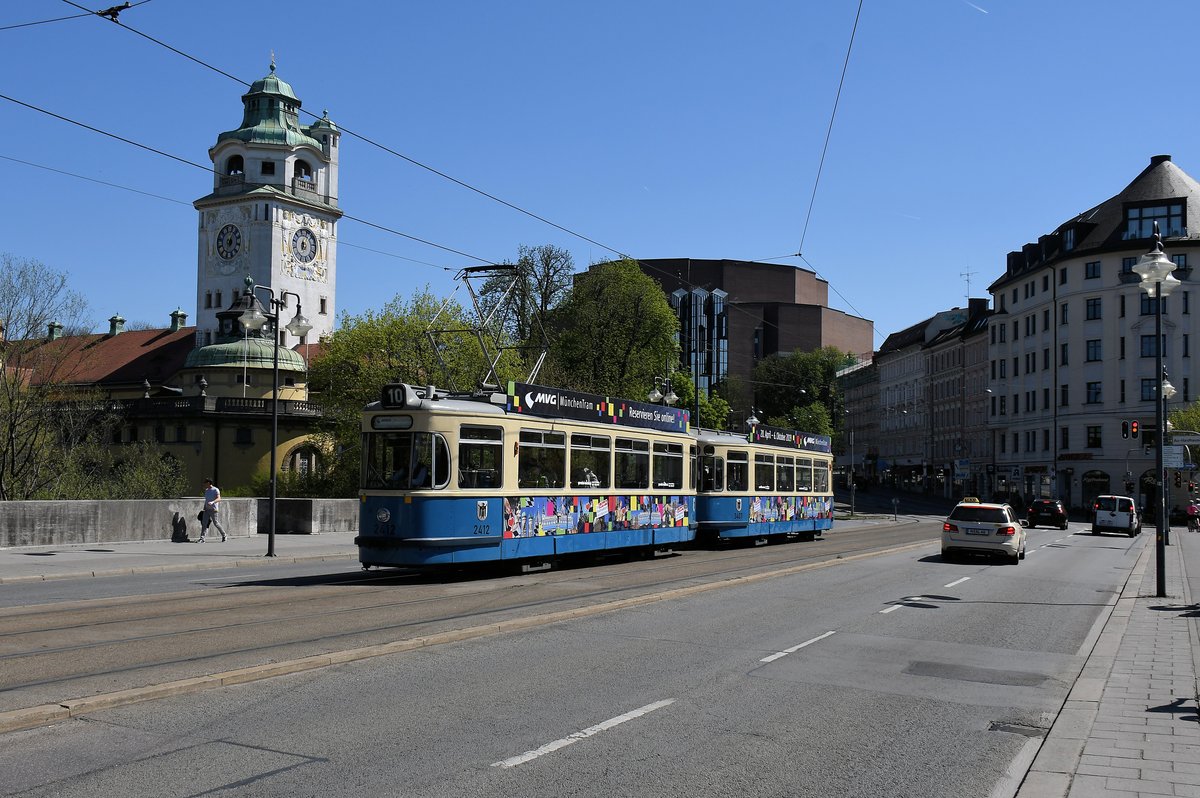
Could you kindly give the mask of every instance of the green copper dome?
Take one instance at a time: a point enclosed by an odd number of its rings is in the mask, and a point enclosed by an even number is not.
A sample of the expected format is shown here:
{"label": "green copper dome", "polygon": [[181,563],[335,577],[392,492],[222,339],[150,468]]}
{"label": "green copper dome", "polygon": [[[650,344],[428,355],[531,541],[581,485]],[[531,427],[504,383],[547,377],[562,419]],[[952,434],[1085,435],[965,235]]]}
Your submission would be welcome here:
{"label": "green copper dome", "polygon": [[[184,368],[250,368],[273,369],[273,353],[271,341],[258,337],[248,337],[234,341],[228,340],[192,350],[185,362]],[[278,350],[279,366],[280,371],[303,372],[307,370],[306,361],[299,353],[281,346]]]}
{"label": "green copper dome", "polygon": [[217,140],[218,144],[227,140],[238,140],[253,144],[274,144],[290,146],[308,145],[320,151],[322,145],[307,133],[306,128],[299,123],[298,114],[301,103],[289,85],[274,74],[275,66],[272,62],[269,75],[254,82],[247,93],[243,95],[244,113],[242,124],[238,129],[221,133]]}

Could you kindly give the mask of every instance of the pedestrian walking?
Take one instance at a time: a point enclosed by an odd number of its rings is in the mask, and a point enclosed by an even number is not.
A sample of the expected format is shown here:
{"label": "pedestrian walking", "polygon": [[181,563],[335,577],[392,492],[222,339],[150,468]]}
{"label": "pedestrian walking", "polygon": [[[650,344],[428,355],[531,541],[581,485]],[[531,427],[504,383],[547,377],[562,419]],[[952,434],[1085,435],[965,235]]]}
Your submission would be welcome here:
{"label": "pedestrian walking", "polygon": [[1200,507],[1195,499],[1191,499],[1187,507],[1188,529],[1194,532],[1200,530]]}
{"label": "pedestrian walking", "polygon": [[198,542],[203,543],[210,524],[216,527],[221,536],[221,542],[225,542],[228,538],[219,518],[221,495],[220,490],[213,483],[211,479],[205,479],[204,503],[201,533]]}

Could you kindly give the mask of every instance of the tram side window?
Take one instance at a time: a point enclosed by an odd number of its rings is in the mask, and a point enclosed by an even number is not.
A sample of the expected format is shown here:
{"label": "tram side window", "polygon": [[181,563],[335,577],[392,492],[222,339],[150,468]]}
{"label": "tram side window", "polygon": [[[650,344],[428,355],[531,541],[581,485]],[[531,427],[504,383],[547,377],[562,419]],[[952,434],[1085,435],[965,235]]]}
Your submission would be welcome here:
{"label": "tram side window", "polygon": [[668,442],[655,442],[653,448],[653,488],[658,489],[681,489],[683,485],[684,462],[682,445]]}
{"label": "tram side window", "polygon": [[582,434],[572,434],[570,455],[571,469],[571,487],[598,489],[606,489],[610,487],[610,465],[611,459],[610,438],[606,436],[594,436]]}
{"label": "tram side window", "polygon": [[518,487],[523,488],[562,488],[565,483],[566,455],[565,433],[535,430],[521,430],[518,460]]}
{"label": "tram side window", "polygon": [[748,454],[743,451],[730,451],[726,454],[728,460],[726,482],[727,489],[732,492],[747,491],[749,484]]}
{"label": "tram side window", "polygon": [[701,492],[722,492],[725,480],[725,462],[723,458],[713,455],[705,455],[702,460],[702,470],[700,488]]}
{"label": "tram side window", "polygon": [[798,458],[797,463],[797,475],[796,490],[799,492],[809,492],[813,490],[813,461],[808,458]]}
{"label": "tram side window", "polygon": [[415,489],[442,488],[446,487],[449,481],[449,450],[444,438],[440,435],[425,433],[414,433],[411,488]]}
{"label": "tram side window", "polygon": [[459,439],[458,470],[458,487],[463,488],[496,488],[501,486],[503,473],[502,466],[503,455],[502,430],[498,427],[480,427],[464,425],[460,428]]}
{"label": "tram side window", "polygon": [[695,492],[697,485],[698,461],[698,448],[694,445],[689,448],[689,459],[691,468],[689,475],[689,488]]}
{"label": "tram side window", "polygon": [[754,479],[755,491],[774,491],[774,471],[775,467],[774,456],[769,454],[756,454],[755,458]]}
{"label": "tram side window", "polygon": [[819,493],[826,493],[830,492],[830,463],[827,461],[815,461],[813,471],[813,491]]}
{"label": "tram side window", "polygon": [[781,493],[790,493],[794,491],[796,486],[796,471],[794,463],[794,458],[781,456],[777,460],[776,475],[777,473],[777,490]]}
{"label": "tram side window", "polygon": [[648,487],[649,475],[649,441],[617,438],[615,444],[615,487],[625,489],[644,489]]}

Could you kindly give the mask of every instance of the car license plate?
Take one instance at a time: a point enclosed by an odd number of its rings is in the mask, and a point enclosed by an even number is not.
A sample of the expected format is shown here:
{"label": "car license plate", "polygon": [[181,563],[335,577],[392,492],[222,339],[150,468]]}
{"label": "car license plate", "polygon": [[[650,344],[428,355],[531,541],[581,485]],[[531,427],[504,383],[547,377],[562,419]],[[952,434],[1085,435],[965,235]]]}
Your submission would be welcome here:
{"label": "car license plate", "polygon": [[964,531],[969,535],[986,535],[990,534],[992,530],[987,528],[966,528]]}

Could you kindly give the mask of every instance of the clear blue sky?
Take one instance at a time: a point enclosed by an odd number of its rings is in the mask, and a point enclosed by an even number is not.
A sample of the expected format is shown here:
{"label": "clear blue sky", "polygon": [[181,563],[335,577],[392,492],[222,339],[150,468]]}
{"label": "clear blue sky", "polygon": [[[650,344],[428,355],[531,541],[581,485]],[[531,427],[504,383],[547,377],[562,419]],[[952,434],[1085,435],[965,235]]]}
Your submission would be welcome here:
{"label": "clear blue sky", "polygon": [[[775,260],[814,269],[831,284],[831,306],[875,321],[877,339],[966,299],[966,272],[975,297],[1003,272],[1006,254],[1119,191],[1160,152],[1200,178],[1200,107],[1191,95],[1200,3],[1166,0],[1147,8],[1106,0],[865,0],[807,234],[805,222],[858,0],[720,3],[679,1],[366,3],[152,0],[122,12],[121,21],[145,37],[95,17],[0,30],[0,93],[202,165],[218,133],[240,124],[242,85],[146,39],[146,35],[249,83],[267,74],[271,54],[309,112],[327,111],[334,122],[598,242],[601,247],[545,225],[347,135],[342,141],[340,201],[346,213],[491,261],[513,260],[519,245],[553,244],[571,250],[579,268],[612,255],[604,246],[639,257],[777,259],[802,249],[805,257]],[[0,251],[69,272],[72,287],[89,297],[94,330],[111,315],[163,327],[177,305],[194,319],[197,215],[190,202],[210,191],[211,176],[198,169],[0,100]],[[337,310],[356,314],[425,285],[445,294],[457,269],[479,262],[344,220],[339,231]],[[0,28],[80,13],[60,0],[31,0],[0,5]],[[12,159],[143,192],[89,182]]]}

